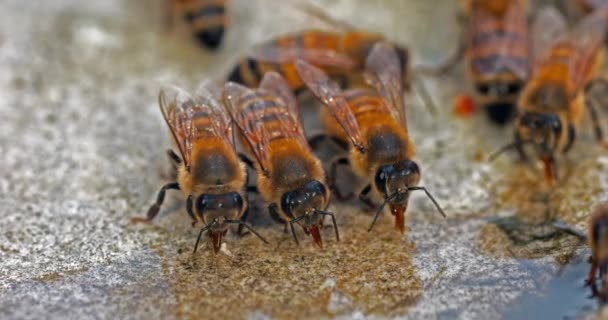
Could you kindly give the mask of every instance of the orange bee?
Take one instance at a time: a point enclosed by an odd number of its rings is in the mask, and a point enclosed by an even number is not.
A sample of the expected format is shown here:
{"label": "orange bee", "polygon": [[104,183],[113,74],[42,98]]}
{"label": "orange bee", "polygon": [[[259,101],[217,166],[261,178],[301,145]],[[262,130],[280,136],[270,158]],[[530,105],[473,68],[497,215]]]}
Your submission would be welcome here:
{"label": "orange bee", "polygon": [[224,99],[226,108],[239,129],[239,137],[248,154],[253,157],[257,174],[257,183],[260,194],[269,204],[268,208],[271,216],[276,217],[290,226],[295,242],[299,243],[294,228],[294,223],[299,223],[307,234],[311,235],[318,246],[322,248],[322,240],[320,232],[325,216],[331,216],[336,237],[339,242],[339,234],[334,214],[326,211],[330,201],[330,192],[325,182],[325,173],[320,162],[315,156],[308,145],[300,119],[297,102],[285,80],[276,72],[267,72],[258,89],[250,89],[237,83],[229,82],[224,86]]}
{"label": "orange bee", "polygon": [[464,57],[467,63],[468,73],[474,84],[478,103],[483,106],[490,120],[497,124],[504,124],[510,121],[515,114],[517,98],[528,77],[529,71],[529,50],[528,27],[526,14],[528,6],[528,0],[462,0],[461,3],[466,23],[462,41],[456,55],[439,68],[439,72],[446,72]]}
{"label": "orange bee", "polygon": [[603,134],[598,121],[596,107],[597,102],[590,96],[585,94],[586,90],[595,79],[603,65],[604,56],[603,41],[608,21],[606,12],[599,10],[583,19],[570,33],[566,32],[565,18],[554,8],[546,8],[540,12],[533,28],[534,46],[534,66],[531,77],[521,94],[518,103],[519,108],[515,126],[515,141],[501,150],[516,147],[523,159],[527,158],[523,145],[531,144],[540,160],[544,163],[546,176],[549,181],[555,181],[558,175],[555,165],[555,153],[558,149],[565,153],[571,149],[585,108],[589,111],[593,122],[596,136],[599,141],[603,141]]}
{"label": "orange bee", "polygon": [[225,30],[229,24],[229,19],[226,11],[229,6],[229,0],[164,0],[167,5],[166,11],[168,24],[172,24],[175,12],[179,12],[192,30],[194,35],[202,45],[213,50],[218,49],[222,42],[224,36]]}
{"label": "orange bee", "polygon": [[359,193],[359,198],[366,203],[371,204],[368,194],[373,190],[374,194],[382,197],[384,202],[375,215],[369,230],[372,228],[387,202],[396,220],[396,227],[402,234],[405,230],[405,220],[404,215],[407,208],[410,192],[421,190],[431,199],[441,214],[446,215],[426,188],[418,185],[421,175],[419,166],[412,159],[415,155],[414,144],[409,137],[403,101],[402,87],[403,83],[399,57],[393,46],[384,42],[378,42],[372,49],[365,63],[366,79],[374,89],[352,89],[342,92],[337,84],[320,69],[302,60],[297,60],[296,67],[300,76],[310,90],[325,106],[321,117],[330,138],[350,147],[349,158],[334,161],[330,175],[333,184],[338,163],[350,162],[354,172],[370,183]]}
{"label": "orange bee", "polygon": [[241,219],[247,208],[247,200],[243,191],[246,183],[246,171],[236,152],[232,132],[232,123],[220,101],[219,88],[208,84],[200,87],[194,97],[179,88],[171,87],[162,89],[159,96],[160,108],[166,122],[169,127],[181,157],[169,150],[170,158],[178,169],[177,181],[169,183],[162,187],[155,203],[149,208],[146,218],[138,217],[131,218],[133,222],[147,222],[153,220],[157,215],[164,200],[166,190],[180,190],[187,196],[186,207],[188,213],[194,221],[193,225],[201,221],[205,226],[201,229],[195,245],[195,253],[202,235],[207,230],[212,241],[215,253],[219,251],[223,237],[227,234],[229,224],[237,224],[246,227],[262,240],[267,241]]}

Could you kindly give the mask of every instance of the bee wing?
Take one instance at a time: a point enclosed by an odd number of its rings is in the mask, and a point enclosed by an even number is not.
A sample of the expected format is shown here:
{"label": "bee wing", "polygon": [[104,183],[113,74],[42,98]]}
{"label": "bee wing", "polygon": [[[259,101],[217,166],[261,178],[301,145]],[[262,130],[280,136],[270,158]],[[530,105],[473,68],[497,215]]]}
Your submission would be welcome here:
{"label": "bee wing", "polygon": [[192,124],[194,101],[192,97],[185,91],[177,87],[171,86],[161,88],[159,96],[159,105],[164,118],[173,136],[174,141],[178,148],[186,166],[189,167],[190,161],[190,154],[192,149],[193,133],[194,129]]}
{"label": "bee wing", "polygon": [[[472,66],[476,72],[487,75],[493,75],[508,70],[521,79],[527,79],[529,71],[528,59],[522,59],[518,57],[528,57],[529,53],[528,44],[528,35],[526,15],[526,6],[517,1],[511,1],[500,5],[495,8],[484,8],[480,6],[473,8],[469,22],[469,44],[470,55],[474,57],[488,56],[488,50],[497,58],[487,59],[472,59]],[[505,31],[506,32],[488,32],[490,25]],[[499,15],[489,10],[495,10],[504,14]]]}
{"label": "bee wing", "polygon": [[569,72],[574,90],[580,89],[588,79],[591,70],[594,66],[597,55],[603,47],[605,37],[608,26],[608,8],[604,7],[595,11],[590,15],[583,19],[568,36],[568,42],[574,46],[576,54],[575,59],[570,59]]}
{"label": "bee wing", "polygon": [[195,101],[194,113],[203,112],[209,115],[209,119],[212,119],[206,128],[202,128],[193,126],[197,132],[193,133],[195,138],[199,135],[211,135],[223,138],[226,142],[234,147],[234,141],[232,121],[221,101],[221,88],[215,83],[211,81],[204,81],[199,86],[195,93],[194,99]]}
{"label": "bee wing", "polygon": [[259,88],[267,91],[280,98],[288,109],[291,114],[295,117],[298,122],[301,122],[297,101],[291,89],[288,84],[282,76],[276,72],[272,71],[264,74],[264,76],[259,86]]}
{"label": "bee wing", "polygon": [[548,6],[540,9],[533,23],[531,31],[532,36],[531,40],[532,48],[532,54],[534,58],[534,63],[537,64],[541,63],[544,57],[552,46],[562,37],[567,33],[567,23],[565,17],[554,7]]}
{"label": "bee wing", "polygon": [[296,68],[302,80],[316,97],[326,106],[341,126],[353,144],[360,150],[364,150],[364,146],[358,124],[355,117],[350,109],[346,100],[343,96],[340,88],[337,83],[332,80],[320,69],[302,60],[296,61]]}
{"label": "bee wing", "polygon": [[292,63],[296,60],[301,59],[317,66],[324,67],[332,67],[344,70],[350,70],[354,68],[357,63],[347,55],[338,52],[334,50],[328,49],[298,48],[287,48],[281,47],[274,43],[270,43],[253,49],[249,55],[253,59],[263,62],[279,64]]}
{"label": "bee wing", "polygon": [[[261,170],[266,174],[271,166],[267,151],[271,138],[262,121],[251,121],[252,113],[264,108],[265,104],[264,95],[259,91],[253,90],[236,83],[229,82],[224,85],[223,98],[225,107],[247,143],[250,150],[257,161]],[[263,117],[263,113],[252,115],[258,117]]]}
{"label": "bee wing", "polygon": [[402,69],[400,61],[393,46],[385,42],[379,42],[374,45],[366,60],[365,71],[365,78],[366,82],[377,90],[384,99],[394,119],[398,121],[407,129],[407,123],[403,95],[403,81],[401,71]]}

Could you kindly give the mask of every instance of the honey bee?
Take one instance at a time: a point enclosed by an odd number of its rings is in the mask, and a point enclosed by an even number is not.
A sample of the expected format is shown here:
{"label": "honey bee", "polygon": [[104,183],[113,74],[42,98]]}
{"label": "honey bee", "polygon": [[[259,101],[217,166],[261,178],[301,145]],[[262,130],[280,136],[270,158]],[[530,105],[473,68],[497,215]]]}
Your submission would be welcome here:
{"label": "honey bee", "polygon": [[553,8],[543,8],[533,28],[534,46],[534,65],[531,77],[521,94],[518,103],[519,108],[515,126],[515,141],[505,147],[501,151],[516,147],[523,159],[528,159],[523,145],[532,144],[536,154],[544,164],[547,181],[553,182],[557,180],[558,174],[555,165],[555,153],[559,150],[565,153],[571,149],[585,108],[589,111],[598,141],[603,141],[603,134],[599,125],[596,107],[597,103],[593,97],[585,94],[587,90],[596,78],[603,64],[604,56],[603,43],[607,22],[605,13],[600,10],[584,18],[570,33],[566,32],[565,18]]}
{"label": "honey bee", "polygon": [[466,61],[468,74],[474,85],[478,103],[483,106],[489,119],[494,123],[502,125],[512,120],[515,114],[517,98],[528,77],[529,71],[529,45],[527,16],[528,0],[461,0],[463,17],[466,22],[460,47],[455,56],[448,60],[438,71],[445,72],[457,63],[464,57]]}
{"label": "honey bee", "polygon": [[296,223],[300,224],[306,233],[312,235],[314,242],[321,248],[323,244],[320,232],[325,216],[331,216],[336,238],[339,242],[339,234],[334,214],[327,211],[330,200],[330,192],[325,181],[325,174],[320,161],[315,157],[308,144],[299,118],[298,105],[287,83],[278,73],[268,72],[264,76],[258,89],[251,89],[236,83],[228,82],[224,88],[224,97],[225,105],[239,130],[240,141],[254,161],[257,174],[257,184],[259,192],[269,205],[268,209],[272,217],[277,217],[290,226],[295,242],[299,243],[294,227]]}
{"label": "honey bee", "polygon": [[587,280],[587,284],[592,286],[593,291],[597,293],[596,282],[596,275],[599,270],[599,277],[602,282],[608,281],[604,277],[608,268],[608,204],[602,204],[595,209],[590,218],[589,224],[588,237],[591,248],[591,268]]}
{"label": "honey bee", "polygon": [[197,40],[203,45],[208,48],[214,50],[219,48],[222,42],[224,36],[225,30],[229,24],[229,19],[226,11],[229,4],[229,0],[164,0],[167,5],[167,19],[169,24],[172,24],[174,13],[178,12],[183,15],[183,19],[187,22]]}
{"label": "honey bee", "polygon": [[186,209],[193,222],[193,226],[199,221],[205,225],[200,231],[194,249],[196,251],[203,233],[207,231],[215,252],[219,252],[223,237],[227,234],[229,224],[236,224],[247,228],[263,241],[268,242],[247,224],[240,220],[247,208],[247,199],[243,191],[246,183],[246,171],[236,152],[232,132],[232,123],[220,101],[220,89],[208,83],[201,86],[193,97],[181,89],[174,87],[163,88],[159,95],[159,103],[161,111],[170,130],[180,155],[169,150],[170,159],[178,169],[176,182],[172,182],[163,186],[157,196],[157,200],[149,209],[146,217],[133,217],[132,222],[147,222],[153,220],[157,215],[164,200],[166,190],[179,190],[187,196]]}
{"label": "honey bee", "polygon": [[366,80],[374,90],[367,88],[352,89],[342,92],[336,82],[331,79],[320,69],[302,60],[296,61],[296,67],[301,78],[310,90],[326,107],[322,109],[321,117],[329,137],[350,146],[349,158],[334,160],[330,174],[333,185],[335,181],[336,165],[340,162],[349,162],[355,173],[370,183],[359,193],[359,198],[366,203],[371,203],[368,195],[371,190],[385,200],[375,215],[369,230],[371,230],[387,203],[391,212],[395,217],[395,226],[402,234],[405,230],[405,212],[407,208],[410,192],[420,190],[424,191],[445,218],[444,212],[426,188],[418,185],[421,175],[419,165],[411,159],[415,156],[415,147],[408,134],[402,91],[402,83],[399,57],[393,46],[382,41],[374,45],[365,63]]}

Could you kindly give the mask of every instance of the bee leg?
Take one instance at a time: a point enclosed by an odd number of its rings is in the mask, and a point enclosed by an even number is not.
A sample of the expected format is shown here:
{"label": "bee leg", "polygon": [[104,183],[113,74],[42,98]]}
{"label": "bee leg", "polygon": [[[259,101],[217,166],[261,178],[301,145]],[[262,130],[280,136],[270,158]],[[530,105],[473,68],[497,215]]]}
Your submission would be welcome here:
{"label": "bee leg", "polygon": [[366,185],[361,191],[358,196],[358,198],[360,202],[367,206],[369,209],[373,209],[377,207],[377,205],[373,203],[372,199],[368,196],[371,190],[371,184]]}
{"label": "bee leg", "polygon": [[333,161],[331,165],[329,177],[329,181],[330,187],[339,201],[343,201],[348,200],[353,197],[353,192],[346,195],[342,194],[342,193],[337,186],[336,179],[337,173],[337,169],[339,165],[350,165],[348,158],[338,158]]}
{"label": "bee leg", "polygon": [[249,215],[249,208],[247,208],[239,220],[241,221],[241,222],[237,228],[237,234],[238,236],[242,236],[244,235],[243,231],[245,227],[246,222]]}
{"label": "bee leg", "polygon": [[596,261],[593,259],[591,259],[591,267],[587,278],[585,282],[586,285],[594,286],[595,282],[595,276],[597,272],[598,265]]}
{"label": "bee leg", "polygon": [[166,153],[171,163],[175,166],[179,166],[182,162],[181,158],[171,149],[167,149]]}
{"label": "bee leg", "polygon": [[195,216],[193,210],[193,196],[191,195],[189,195],[186,202],[186,209],[188,214],[191,218],[193,220],[192,225],[192,227],[196,226],[196,225],[198,221]]}
{"label": "bee leg", "polygon": [[253,161],[246,155],[242,153],[238,153],[238,156],[241,161],[249,168],[255,170],[255,167]]}
{"label": "bee leg", "polygon": [[573,125],[569,125],[568,128],[568,139],[566,144],[563,149],[562,153],[567,153],[571,148],[576,138],[576,130],[574,126]]}
{"label": "bee leg", "polygon": [[585,103],[588,110],[594,127],[594,131],[596,138],[598,142],[602,142],[603,140],[603,131],[599,123],[598,113],[596,107],[595,100],[591,98],[587,98]]}
{"label": "bee leg", "polygon": [[157,195],[157,199],[155,203],[150,207],[147,213],[146,218],[140,217],[134,217],[130,220],[134,223],[144,222],[148,222],[154,219],[157,215],[160,209],[160,207],[164,201],[165,195],[166,190],[170,189],[181,190],[178,182],[172,182],[174,183],[169,183],[163,186]]}
{"label": "bee leg", "polygon": [[526,153],[524,148],[523,147],[522,139],[519,133],[516,130],[514,140],[515,138],[515,147],[520,157],[520,160],[523,162],[528,162],[529,164],[529,158]]}

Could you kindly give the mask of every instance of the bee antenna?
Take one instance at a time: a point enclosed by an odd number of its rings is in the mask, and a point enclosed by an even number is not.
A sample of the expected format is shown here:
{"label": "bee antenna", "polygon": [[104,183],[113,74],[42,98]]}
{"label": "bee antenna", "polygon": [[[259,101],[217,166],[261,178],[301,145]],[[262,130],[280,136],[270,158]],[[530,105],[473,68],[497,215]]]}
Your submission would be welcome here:
{"label": "bee antenna", "polygon": [[387,203],[395,198],[398,194],[398,192],[396,192],[394,193],[388,197],[386,197],[384,201],[375,214],[372,222],[369,228],[368,227],[368,232],[370,232],[373,228],[379,216],[383,211],[384,208]]}
{"label": "bee antenna", "polygon": [[193,254],[196,253],[201,237],[203,233],[209,229],[213,224],[213,222],[201,229],[197,238],[193,252]]}
{"label": "bee antenna", "polygon": [[332,212],[324,211],[316,209],[314,211],[324,216],[330,216],[332,219],[333,226],[334,228],[337,241],[340,241],[340,238],[338,229],[336,221],[335,216]]}
{"label": "bee antenna", "polygon": [[429,191],[424,187],[418,186],[414,186],[416,187],[408,187],[407,191],[414,191],[421,190],[425,192],[426,194],[436,207],[439,212],[443,217],[444,218],[446,218],[446,215],[435,199]]}
{"label": "bee antenna", "polygon": [[254,230],[255,229],[243,221],[239,220],[228,220],[225,222],[232,224],[237,224],[245,227],[255,235],[266,244],[269,244],[269,242],[256,231]]}
{"label": "bee antenna", "polygon": [[532,142],[531,140],[526,140],[524,141],[515,141],[503,146],[498,150],[491,154],[487,161],[491,162],[494,161],[498,156],[507,151],[514,148],[522,146],[528,144]]}

